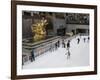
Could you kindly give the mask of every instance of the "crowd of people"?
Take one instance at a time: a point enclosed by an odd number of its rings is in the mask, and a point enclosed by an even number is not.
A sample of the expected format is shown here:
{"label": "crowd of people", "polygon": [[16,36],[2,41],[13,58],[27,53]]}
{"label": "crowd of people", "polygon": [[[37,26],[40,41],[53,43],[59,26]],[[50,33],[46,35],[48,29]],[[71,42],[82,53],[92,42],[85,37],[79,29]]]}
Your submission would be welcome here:
{"label": "crowd of people", "polygon": [[[66,51],[65,55],[67,55],[67,59],[69,59],[71,54],[70,51],[70,49],[71,45],[70,47],[71,39],[68,39],[67,41],[64,39],[60,40],[59,40],[55,42],[51,42],[51,44],[49,50],[50,52],[54,52],[55,51],[62,45],[63,46],[61,47],[66,49]],[[82,38],[81,35],[78,37],[76,37],[77,43],[78,45],[82,39],[83,40],[84,44],[87,40],[88,43],[90,38],[88,35],[88,37],[84,37]],[[35,61],[34,50],[32,50],[31,55],[31,56],[30,60],[31,58],[31,62],[34,61]]]}
{"label": "crowd of people", "polygon": [[[64,54],[67,55],[67,59],[69,59],[71,54],[69,48],[70,50],[70,44],[71,40],[67,40],[67,45],[66,42],[65,43],[63,39],[62,42],[63,48],[66,48],[67,52]],[[82,38],[80,34],[80,37],[77,38],[77,44],[79,44],[81,39],[83,39],[84,43],[87,41],[88,43],[90,39],[89,35],[88,37],[86,37]]]}
{"label": "crowd of people", "polygon": [[[84,44],[86,41],[87,40],[88,43],[90,38],[89,37],[88,35],[87,39],[86,37],[83,38]],[[77,38],[77,43],[78,45],[81,39],[82,39],[80,35],[80,38]]]}
{"label": "crowd of people", "polygon": [[58,41],[54,43],[52,41],[49,49],[50,52],[52,52],[56,50],[60,47],[60,41],[58,39]]}

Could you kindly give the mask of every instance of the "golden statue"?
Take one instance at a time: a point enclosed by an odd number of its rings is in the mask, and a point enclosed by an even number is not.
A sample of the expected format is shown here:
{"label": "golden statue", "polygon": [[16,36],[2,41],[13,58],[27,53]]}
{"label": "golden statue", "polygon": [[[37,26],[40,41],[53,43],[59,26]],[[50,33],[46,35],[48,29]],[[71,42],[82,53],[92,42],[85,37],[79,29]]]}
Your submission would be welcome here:
{"label": "golden statue", "polygon": [[46,19],[43,18],[42,20],[38,20],[36,23],[32,24],[32,25],[31,29],[32,28],[33,35],[34,33],[33,37],[33,41],[38,41],[44,39],[45,39],[46,35],[46,30],[45,29],[47,24],[48,24]]}

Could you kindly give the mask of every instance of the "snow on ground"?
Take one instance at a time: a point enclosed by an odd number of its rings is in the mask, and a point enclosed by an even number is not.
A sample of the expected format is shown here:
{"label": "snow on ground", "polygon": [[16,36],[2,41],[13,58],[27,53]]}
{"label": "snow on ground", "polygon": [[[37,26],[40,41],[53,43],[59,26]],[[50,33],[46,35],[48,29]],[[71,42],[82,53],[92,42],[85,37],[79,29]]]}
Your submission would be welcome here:
{"label": "snow on ground", "polygon": [[37,57],[36,57],[35,61],[31,62],[29,62],[23,66],[23,69],[27,69],[42,68],[54,68],[69,67],[76,67],[85,66],[89,66],[89,44],[88,40],[85,41],[85,44],[83,38],[85,37],[87,38],[87,36],[81,36],[79,44],[77,44],[77,38],[80,37],[80,36],[77,36],[77,37],[71,40],[70,48],[69,50],[71,54],[70,58],[68,59],[67,60],[67,55],[64,55],[67,53],[67,49],[66,48],[62,48],[62,44],[56,51],[52,52],[48,52],[41,55]]}

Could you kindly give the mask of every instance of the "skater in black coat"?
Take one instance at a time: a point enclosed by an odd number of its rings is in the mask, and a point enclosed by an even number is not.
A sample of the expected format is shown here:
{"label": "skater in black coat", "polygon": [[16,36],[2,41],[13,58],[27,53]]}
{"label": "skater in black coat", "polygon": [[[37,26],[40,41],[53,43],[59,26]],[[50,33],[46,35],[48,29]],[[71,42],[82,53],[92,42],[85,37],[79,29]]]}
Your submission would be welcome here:
{"label": "skater in black coat", "polygon": [[34,48],[31,52],[31,62],[35,61],[34,50]]}
{"label": "skater in black coat", "polygon": [[67,44],[67,48],[69,51],[70,45],[70,40],[68,40]]}
{"label": "skater in black coat", "polygon": [[78,40],[77,44],[79,44],[80,40],[78,37],[77,41]]}
{"label": "skater in black coat", "polygon": [[58,47],[57,46],[57,41],[55,44],[55,49],[56,51]]}
{"label": "skater in black coat", "polygon": [[90,38],[88,35],[88,42]]}
{"label": "skater in black coat", "polygon": [[59,39],[57,43],[58,47],[60,47],[60,43]]}

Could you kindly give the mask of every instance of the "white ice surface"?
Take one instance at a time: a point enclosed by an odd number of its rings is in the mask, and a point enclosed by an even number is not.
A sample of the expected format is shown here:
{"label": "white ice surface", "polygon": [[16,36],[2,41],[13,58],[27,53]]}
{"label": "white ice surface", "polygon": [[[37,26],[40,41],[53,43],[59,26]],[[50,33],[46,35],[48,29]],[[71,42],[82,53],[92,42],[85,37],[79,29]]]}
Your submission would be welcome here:
{"label": "white ice surface", "polygon": [[77,44],[77,38],[80,36],[77,36],[77,37],[71,40],[70,48],[70,52],[71,54],[70,59],[67,59],[67,55],[64,54],[67,52],[66,48],[62,48],[62,46],[59,47],[61,48],[57,48],[59,49],[53,52],[48,52],[41,55],[36,58],[35,61],[26,63],[23,67],[23,69],[29,69],[44,68],[55,68],[70,67],[76,67],[85,66],[89,66],[90,61],[88,60],[90,60],[89,57],[90,53],[89,55],[89,43],[87,39],[86,42],[84,43],[83,37],[86,37],[87,38],[87,36],[83,36],[80,38],[80,42],[81,43]]}

